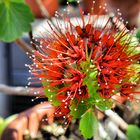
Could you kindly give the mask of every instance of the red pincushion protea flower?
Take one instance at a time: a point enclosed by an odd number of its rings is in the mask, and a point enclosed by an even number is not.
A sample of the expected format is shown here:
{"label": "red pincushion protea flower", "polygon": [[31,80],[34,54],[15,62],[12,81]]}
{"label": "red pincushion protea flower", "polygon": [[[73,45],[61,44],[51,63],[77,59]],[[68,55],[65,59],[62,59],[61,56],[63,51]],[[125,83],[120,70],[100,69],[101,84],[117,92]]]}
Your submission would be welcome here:
{"label": "red pincushion protea flower", "polygon": [[[48,21],[48,23],[52,31],[51,36],[39,38],[40,44],[35,46],[37,46],[38,50],[34,51],[33,57],[33,63],[30,67],[32,74],[40,79],[40,83],[42,83],[45,94],[55,107],[56,105],[56,111],[55,113],[56,117],[62,117],[69,121],[73,118],[81,118],[81,122],[80,127],[81,131],[86,138],[90,138],[93,134],[86,135],[83,130],[82,126],[84,119],[84,114],[87,118],[90,117],[94,118],[94,114],[90,113],[96,108],[103,110],[109,109],[112,107],[115,95],[129,100],[140,101],[134,97],[137,93],[134,88],[138,86],[140,69],[139,60],[140,53],[135,51],[137,46],[132,42],[133,38],[130,32],[125,28],[121,29],[123,30],[119,32],[115,25],[110,26],[111,22],[111,18],[99,22],[107,22],[101,27],[96,25],[100,18],[99,16],[90,15],[85,19],[82,11],[80,7],[82,25],[74,25],[70,19],[66,15],[64,19],[65,25],[62,29],[58,23],[57,27],[53,25]],[[120,26],[119,18],[116,18],[115,24]],[[92,129],[92,126],[89,125],[87,129]]]}

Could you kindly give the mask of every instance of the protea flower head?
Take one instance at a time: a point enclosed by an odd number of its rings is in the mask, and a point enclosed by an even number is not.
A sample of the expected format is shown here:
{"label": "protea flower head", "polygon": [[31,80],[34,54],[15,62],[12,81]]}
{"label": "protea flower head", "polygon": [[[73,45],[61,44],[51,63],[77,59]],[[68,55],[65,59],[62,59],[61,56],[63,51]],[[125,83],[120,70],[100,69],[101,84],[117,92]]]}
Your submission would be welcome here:
{"label": "protea flower head", "polygon": [[[47,21],[50,28],[52,32],[49,32],[47,36],[42,34],[42,37],[38,38],[39,43],[35,45],[37,49],[32,56],[33,63],[30,67],[30,71],[35,77],[39,78],[39,81],[42,85],[42,90],[41,90],[48,99],[56,108],[55,117],[63,117],[66,123],[65,124],[69,123],[73,119],[81,119],[80,129],[84,136],[87,138],[91,137],[93,134],[85,135],[82,127],[85,117],[94,117],[94,113],[95,109],[104,110],[112,108],[114,102],[119,102],[116,97],[117,95],[121,98],[136,102],[140,102],[136,97],[140,92],[135,90],[139,85],[140,73],[140,69],[139,60],[140,54],[137,50],[137,45],[138,45],[135,41],[131,31],[129,31],[124,27],[120,29],[123,23],[119,21],[120,17],[113,17],[114,25],[112,23],[112,18],[104,18],[107,16],[102,16],[102,20],[100,22],[100,15],[94,15],[94,12],[85,17],[83,12],[81,8],[80,9],[81,19],[80,23],[75,25],[67,15],[63,15],[64,26],[62,26],[57,21],[55,26],[49,21]],[[95,8],[93,7],[91,11]],[[98,21],[100,23],[98,26]]]}

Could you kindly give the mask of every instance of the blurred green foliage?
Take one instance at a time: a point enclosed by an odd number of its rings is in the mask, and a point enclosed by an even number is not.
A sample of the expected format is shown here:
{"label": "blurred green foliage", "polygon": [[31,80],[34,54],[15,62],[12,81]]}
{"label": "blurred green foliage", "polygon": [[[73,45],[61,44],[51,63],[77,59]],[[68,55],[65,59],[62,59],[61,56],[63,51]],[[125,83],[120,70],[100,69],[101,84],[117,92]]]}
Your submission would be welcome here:
{"label": "blurred green foliage", "polygon": [[0,137],[2,133],[9,123],[10,123],[15,119],[17,118],[17,115],[11,115],[13,116],[9,116],[9,117],[5,119],[1,117],[0,118]]}
{"label": "blurred green foliage", "polygon": [[138,126],[134,125],[129,125],[127,131],[127,136],[128,140],[140,140],[140,128]]}
{"label": "blurred green foliage", "polygon": [[25,4],[25,0],[0,0],[0,41],[9,42],[13,41],[21,37],[24,32],[29,32],[31,29],[31,22],[33,22],[34,18],[29,7]]}

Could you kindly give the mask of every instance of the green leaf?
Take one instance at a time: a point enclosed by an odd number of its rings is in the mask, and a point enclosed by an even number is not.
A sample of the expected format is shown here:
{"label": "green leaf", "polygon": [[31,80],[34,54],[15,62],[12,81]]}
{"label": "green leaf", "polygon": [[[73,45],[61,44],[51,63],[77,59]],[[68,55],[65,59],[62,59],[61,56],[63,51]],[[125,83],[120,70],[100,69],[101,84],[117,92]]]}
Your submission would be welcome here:
{"label": "green leaf", "polygon": [[51,93],[47,94],[47,96],[49,100],[50,102],[51,100],[51,103],[55,106],[60,106],[60,102],[61,101],[57,100],[56,95],[55,97],[56,92],[49,92]]}
{"label": "green leaf", "polygon": [[137,38],[140,39],[140,29],[138,29],[136,35]]}
{"label": "green leaf", "polygon": [[103,99],[97,91],[99,87],[98,84],[96,76],[97,76],[97,71],[92,71],[94,72],[89,72],[85,78],[84,79],[84,84],[87,86],[89,95],[90,95],[90,99],[88,99],[88,103],[93,105],[97,105],[95,106],[97,107],[101,110],[103,110],[101,111],[107,110],[111,108],[113,104],[111,100],[107,99]]}
{"label": "green leaf", "polygon": [[[8,3],[11,2],[21,3],[25,3],[25,0],[7,0]],[[0,3],[2,3],[6,2],[6,0],[0,0]]]}
{"label": "green leaf", "polygon": [[135,125],[129,125],[127,130],[127,134],[128,140],[140,140],[140,128],[139,128]]}
{"label": "green leaf", "polygon": [[80,121],[80,125],[79,128],[81,132],[81,133],[84,137],[88,139],[88,138],[92,138],[95,134],[97,130],[98,126],[98,122],[96,117],[92,110],[93,109],[89,109],[82,117]]}
{"label": "green leaf", "polygon": [[23,0],[19,2],[17,1],[19,0],[12,0],[7,2],[1,3],[0,4],[0,39],[1,41],[10,42],[15,40],[20,37],[21,37],[24,32],[29,32],[31,29],[31,23],[33,20],[33,16],[29,8],[24,2]]}
{"label": "green leaf", "polygon": [[7,125],[17,118],[17,115],[14,115],[10,116],[4,120],[4,119],[0,117],[0,136],[4,130],[7,126]]}
{"label": "green leaf", "polygon": [[85,73],[86,71],[87,73],[88,68],[89,70],[90,64],[88,61],[82,61],[80,64],[81,71]]}
{"label": "green leaf", "polygon": [[130,83],[131,82],[135,82],[139,81],[140,77],[139,79],[140,68],[140,64],[133,64],[129,66],[128,69],[128,70],[132,70],[133,69],[135,73],[136,74],[132,74],[134,75],[130,77],[132,78],[129,78]]}
{"label": "green leaf", "polygon": [[[123,36],[122,38],[120,39],[120,42],[123,45],[127,43],[130,43],[128,44],[129,47],[135,47],[138,46],[139,43],[139,41],[138,41],[137,37],[132,34],[126,34],[125,36],[124,33],[121,32],[117,33],[115,36],[116,39],[118,39],[120,36]],[[123,35],[124,35],[124,36]]]}
{"label": "green leaf", "polygon": [[73,118],[77,119],[75,118],[81,118],[81,116],[85,113],[87,109],[87,105],[85,104],[86,102],[85,101],[81,102],[82,101],[78,102],[79,101],[75,99],[72,103],[72,105],[70,107],[71,112],[70,113],[73,117]]}
{"label": "green leaf", "polygon": [[55,95],[58,93],[54,91],[58,89],[57,87],[54,87],[50,89],[49,86],[49,82],[43,82],[42,85],[43,85],[45,89],[44,90],[45,94],[48,98],[49,102],[50,100],[51,102],[54,106],[59,106],[60,105],[60,101],[58,100],[57,99]]}
{"label": "green leaf", "polygon": [[25,5],[25,0],[10,0],[11,2],[20,3],[24,3]]}
{"label": "green leaf", "polygon": [[98,103],[96,100],[96,105],[100,110],[104,111],[112,108],[113,104],[113,102],[108,99],[100,99],[102,100],[98,100]]}
{"label": "green leaf", "polygon": [[[97,73],[91,73],[85,77],[84,80],[84,84],[87,86],[89,95],[92,97],[97,93],[98,85],[97,79],[95,80],[94,81],[93,77],[96,77]],[[96,75],[95,76],[95,74],[96,74]]]}
{"label": "green leaf", "polygon": [[90,78],[95,79],[98,73],[98,71],[94,71],[90,73],[89,76]]}
{"label": "green leaf", "polygon": [[4,120],[1,116],[0,119],[0,137],[2,133],[3,132]]}

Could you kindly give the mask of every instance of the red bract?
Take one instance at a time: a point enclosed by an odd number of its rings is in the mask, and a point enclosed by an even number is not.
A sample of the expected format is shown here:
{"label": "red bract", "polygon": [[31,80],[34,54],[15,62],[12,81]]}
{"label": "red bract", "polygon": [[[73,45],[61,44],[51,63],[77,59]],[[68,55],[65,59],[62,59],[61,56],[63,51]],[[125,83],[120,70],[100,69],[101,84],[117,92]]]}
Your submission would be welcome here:
{"label": "red bract", "polygon": [[[104,101],[109,102],[113,99],[113,96],[118,95],[126,99],[131,100],[135,100],[135,94],[139,94],[135,92],[135,87],[138,87],[139,75],[140,70],[138,61],[140,54],[138,53],[134,53],[136,47],[131,44],[132,35],[130,33],[125,27],[118,32],[116,25],[120,26],[119,19],[120,18],[116,18],[115,25],[110,26],[111,22],[111,17],[106,20],[100,21],[100,22],[105,23],[102,27],[96,26],[100,19],[99,16],[90,15],[85,20],[83,13],[80,8],[82,25],[74,25],[72,21],[66,15],[64,19],[64,27],[60,27],[60,25],[54,26],[48,21],[49,26],[52,31],[51,36],[39,38],[40,44],[36,45],[38,50],[34,51],[33,59],[33,63],[30,67],[32,74],[40,78],[40,83],[42,83],[45,93],[51,103],[55,105],[57,109],[56,116],[63,116],[72,117],[73,107],[74,106],[78,108],[79,102],[84,104],[88,107],[95,106],[99,108],[99,101],[102,104],[107,105],[109,104],[104,104]],[[56,100],[58,102],[56,105]]]}

